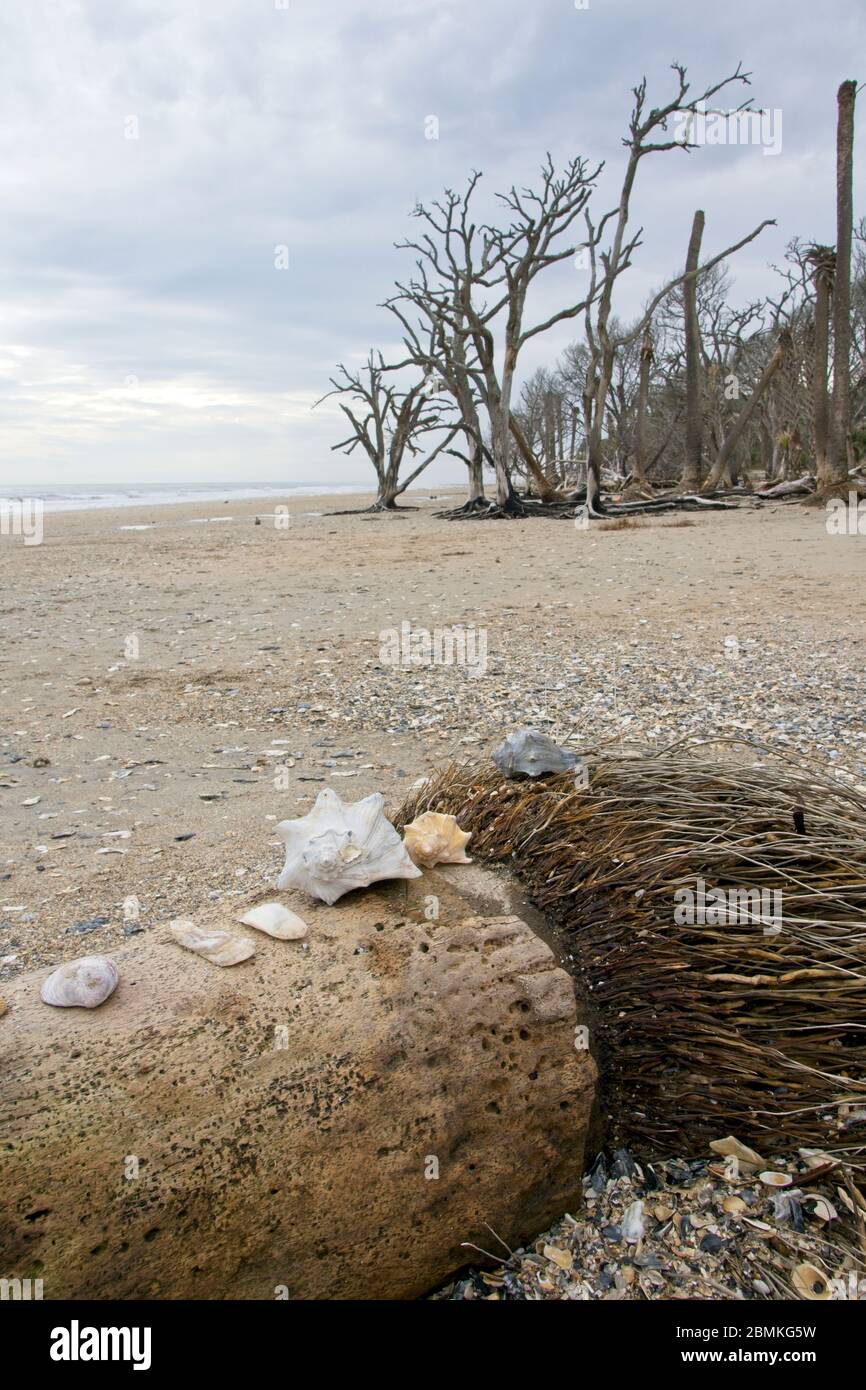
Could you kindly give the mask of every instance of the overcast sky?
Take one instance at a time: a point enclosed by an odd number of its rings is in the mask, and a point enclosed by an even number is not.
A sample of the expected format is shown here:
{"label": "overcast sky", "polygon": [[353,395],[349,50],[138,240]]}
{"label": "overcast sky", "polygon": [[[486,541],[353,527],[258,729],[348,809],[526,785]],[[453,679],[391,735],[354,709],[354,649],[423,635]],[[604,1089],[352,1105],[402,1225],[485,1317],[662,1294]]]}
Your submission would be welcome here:
{"label": "overcast sky", "polygon": [[[0,24],[0,482],[354,481],[367,478],[362,461],[329,452],[341,429],[332,408],[311,409],[336,361],[358,362],[374,344],[386,350],[397,341],[389,314],[377,307],[408,260],[392,243],[412,231],[411,207],[480,168],[485,192],[531,179],[547,149],[558,162],[580,153],[608,164],[597,206],[606,207],[620,182],[631,87],[646,73],[653,105],[670,99],[672,59],[686,64],[696,89],[745,62],[755,103],[782,113],[782,152],[768,156],[760,146],[711,147],[650,157],[640,168],[633,218],[645,227],[645,243],[621,284],[615,310],[625,317],[682,261],[694,208],[706,210],[705,253],[720,249],[769,216],[779,222],[735,258],[735,293],[746,300],[771,288],[767,262],[780,260],[791,236],[833,240],[835,90],[866,52],[863,0],[690,0],[542,0],[44,0],[3,0]],[[569,261],[547,274],[538,307],[574,300],[579,272]],[[567,324],[528,346],[522,374],[554,358],[575,333]],[[863,179],[866,139],[860,134],[855,178]],[[275,247],[288,246],[289,269],[275,266]],[[461,476],[453,460],[431,477]]]}

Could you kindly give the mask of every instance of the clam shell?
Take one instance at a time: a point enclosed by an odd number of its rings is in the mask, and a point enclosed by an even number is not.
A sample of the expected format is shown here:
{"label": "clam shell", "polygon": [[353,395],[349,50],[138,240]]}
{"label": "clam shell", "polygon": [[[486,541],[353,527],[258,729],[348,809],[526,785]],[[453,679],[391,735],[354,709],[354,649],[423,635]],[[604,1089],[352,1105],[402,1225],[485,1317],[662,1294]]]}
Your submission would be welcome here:
{"label": "clam shell", "polygon": [[472,863],[465,852],[465,847],[472,834],[461,830],[454,815],[427,811],[417,817],[405,828],[404,843],[414,864],[424,867],[432,867],[439,863]]}
{"label": "clam shell", "polygon": [[169,924],[169,929],[178,944],[202,956],[210,962],[223,967],[231,966],[251,957],[255,952],[255,944],[247,938],[216,928],[200,928],[188,919],[176,919]]}
{"label": "clam shell", "polygon": [[304,938],[308,932],[307,924],[296,914],[278,902],[268,902],[253,908],[238,919],[240,923],[257,929],[276,939],[285,940],[294,940]]}
{"label": "clam shell", "polygon": [[759,1179],[764,1185],[774,1187],[785,1187],[790,1186],[793,1180],[791,1175],[779,1172],[771,1171],[764,1171],[759,1174]]}
{"label": "clam shell", "polygon": [[729,1195],[724,1198],[721,1204],[724,1211],[730,1214],[738,1215],[748,1210],[747,1205],[741,1198],[735,1195]]}
{"label": "clam shell", "polygon": [[421,872],[412,861],[396,830],[384,814],[384,796],[375,793],[353,804],[344,803],[332,789],[327,788],[320,792],[311,812],[305,817],[281,822],[275,829],[286,846],[285,863],[277,881],[279,890],[297,887],[331,905],[349,891],[386,879],[419,877]]}
{"label": "clam shell", "polygon": [[119,980],[118,968],[110,958],[98,954],[79,958],[62,965],[46,978],[42,986],[41,995],[43,1002],[58,1007],[81,1007],[91,1009],[99,1006],[114,992]]}
{"label": "clam shell", "polygon": [[492,761],[501,773],[508,778],[522,775],[534,777],[553,772],[558,773],[573,769],[577,761],[577,755],[559,746],[547,735],[534,728],[524,728],[509,735],[492,753]]}

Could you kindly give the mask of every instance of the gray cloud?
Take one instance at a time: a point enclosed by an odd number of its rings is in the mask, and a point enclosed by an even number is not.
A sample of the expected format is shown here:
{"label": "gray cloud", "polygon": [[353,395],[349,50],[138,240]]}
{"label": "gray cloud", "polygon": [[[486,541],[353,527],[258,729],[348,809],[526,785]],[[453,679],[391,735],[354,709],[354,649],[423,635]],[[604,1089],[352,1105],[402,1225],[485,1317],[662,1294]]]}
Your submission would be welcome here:
{"label": "gray cloud", "polygon": [[[78,0],[16,0],[0,17],[5,75],[0,97],[0,481],[116,481],[256,478],[348,481],[363,476],[360,462],[329,454],[339,426],[327,408],[310,414],[334,364],[395,340],[390,318],[376,307],[407,260],[392,244],[411,230],[410,207],[480,167],[487,200],[497,187],[529,180],[547,149],[560,161],[577,153],[608,161],[598,205],[617,195],[630,88],[645,71],[659,100],[667,96],[670,60],[685,61],[697,86],[745,61],[757,104],[782,110],[784,145],[775,159],[753,146],[653,156],[641,170],[634,209],[645,243],[623,284],[616,309],[625,316],[681,261],[694,207],[707,210],[707,250],[726,244],[769,215],[780,223],[734,262],[736,292],[746,299],[768,288],[767,261],[779,261],[792,234],[833,239],[834,90],[863,46],[863,20],[848,1],[765,0],[694,8],[667,0],[593,0],[581,11],[569,0],[292,0],[281,10],[270,0]],[[565,264],[539,284],[539,309],[573,294],[575,269]],[[526,351],[525,371],[553,358],[571,337],[567,325]],[[274,269],[274,247],[289,246],[290,269]],[[439,140],[424,139],[424,120],[439,117]],[[434,477],[459,476],[447,462]]]}

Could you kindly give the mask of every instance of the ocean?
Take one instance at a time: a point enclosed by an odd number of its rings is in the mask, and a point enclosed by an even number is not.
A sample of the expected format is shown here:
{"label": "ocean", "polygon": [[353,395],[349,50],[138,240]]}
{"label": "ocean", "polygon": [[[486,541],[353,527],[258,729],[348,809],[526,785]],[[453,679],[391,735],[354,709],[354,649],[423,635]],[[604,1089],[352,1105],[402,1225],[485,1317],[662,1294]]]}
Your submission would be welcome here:
{"label": "ocean", "polygon": [[324,495],[337,495],[371,491],[375,485],[372,479],[362,483],[338,485],[310,484],[282,485],[278,482],[168,485],[159,483],[134,485],[84,484],[68,485],[0,484],[0,498],[13,501],[25,499],[42,501],[44,513],[133,506],[149,506],[188,502],[210,503],[258,498],[285,498]]}

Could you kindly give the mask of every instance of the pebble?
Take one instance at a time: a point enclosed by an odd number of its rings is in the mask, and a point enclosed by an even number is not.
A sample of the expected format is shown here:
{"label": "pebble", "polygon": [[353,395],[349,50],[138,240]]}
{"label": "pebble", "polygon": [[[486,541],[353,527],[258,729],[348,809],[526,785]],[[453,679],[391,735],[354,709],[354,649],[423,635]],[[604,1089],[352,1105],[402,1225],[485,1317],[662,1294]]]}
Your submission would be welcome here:
{"label": "pebble", "polygon": [[107,924],[110,919],[104,916],[96,916],[76,923],[66,929],[65,934],[87,934]]}

